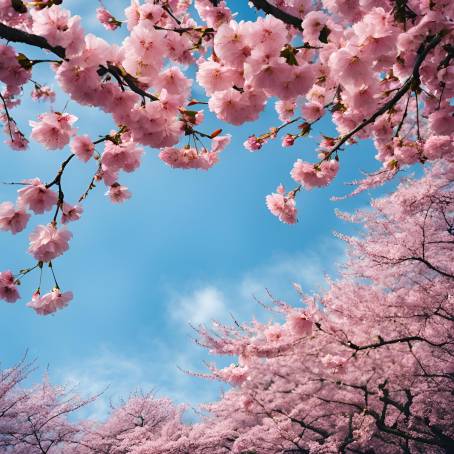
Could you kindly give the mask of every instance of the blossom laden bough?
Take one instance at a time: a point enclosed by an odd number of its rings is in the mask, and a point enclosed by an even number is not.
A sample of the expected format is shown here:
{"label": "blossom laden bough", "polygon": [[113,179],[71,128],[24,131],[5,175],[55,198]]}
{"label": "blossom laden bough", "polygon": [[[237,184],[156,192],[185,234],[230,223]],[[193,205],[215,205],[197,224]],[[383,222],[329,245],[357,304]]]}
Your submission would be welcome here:
{"label": "blossom laden bough", "polygon": [[[52,211],[49,224],[59,230],[58,224],[79,219],[89,194],[102,182],[112,203],[123,202],[131,197],[131,191],[121,183],[122,172],[135,172],[143,161],[144,147],[156,148],[159,159],[172,168],[207,170],[221,162],[220,153],[230,142],[230,134],[220,135],[226,124],[239,125],[259,119],[268,102],[273,101],[281,124],[261,133],[253,130],[241,140],[250,152],[270,146],[278,137],[283,147],[298,154],[289,173],[298,186],[266,196],[266,205],[283,223],[294,224],[297,219],[297,198],[302,190],[329,185],[340,171],[345,148],[364,139],[372,139],[381,168],[359,182],[354,194],[389,181],[406,166],[453,160],[454,109],[450,101],[454,93],[453,62],[453,9],[449,0],[415,1],[346,2],[342,0],[298,1],[252,0],[251,5],[258,18],[246,21],[229,8],[235,4],[217,0],[171,1],[133,0],[125,6],[124,17],[112,14],[101,2],[92,9],[99,23],[114,34],[121,26],[126,34],[119,45],[85,32],[83,19],[67,10],[62,1],[30,2],[4,0],[0,1],[0,117],[6,144],[13,150],[24,152],[31,144],[51,150],[71,149],[49,183],[19,175],[17,181],[24,185],[16,202],[1,202],[0,229],[16,234],[33,224],[32,215]],[[61,93],[74,103],[101,110],[115,125],[115,129],[94,139],[74,126],[77,119],[71,112],[54,110],[54,104],[63,101]],[[79,199],[69,200],[64,191],[65,170],[74,163],[73,156],[84,162],[96,161],[97,169],[84,180]],[[28,86],[34,100],[51,102],[50,107],[29,122],[31,131],[14,119]],[[305,139],[316,123],[329,116],[338,132],[321,136],[314,161],[306,155]],[[206,106],[221,122],[212,133],[205,131],[205,113],[199,106]],[[37,66],[48,65],[56,79],[43,82],[34,79]],[[195,80],[206,94],[194,98]],[[42,58],[31,57],[30,48],[42,53]]]}

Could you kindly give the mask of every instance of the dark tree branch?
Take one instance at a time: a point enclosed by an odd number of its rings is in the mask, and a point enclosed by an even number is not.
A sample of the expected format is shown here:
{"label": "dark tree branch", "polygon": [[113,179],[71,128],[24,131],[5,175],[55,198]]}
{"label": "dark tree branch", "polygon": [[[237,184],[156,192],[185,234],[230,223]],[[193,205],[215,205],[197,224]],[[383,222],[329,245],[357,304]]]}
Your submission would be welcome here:
{"label": "dark tree branch", "polygon": [[269,14],[282,21],[287,24],[291,25],[297,28],[302,32],[302,21],[301,19],[290,14],[271,4],[265,0],[251,0],[251,4],[252,3],[256,9],[261,10],[267,14]]}
{"label": "dark tree branch", "polygon": [[9,41],[22,43],[48,50],[64,60],[66,57],[64,48],[60,46],[51,46],[47,40],[43,37],[10,27],[0,22],[0,37],[8,40]]}
{"label": "dark tree branch", "polygon": [[428,340],[422,337],[418,336],[407,336],[409,337],[398,338],[389,340],[385,340],[380,337],[378,342],[366,345],[359,346],[351,342],[344,343],[342,344],[354,350],[359,351],[371,349],[375,349],[383,346],[401,343],[406,343],[414,341],[420,342],[424,342],[434,347],[441,347],[445,346],[448,342],[439,343],[435,343]]}

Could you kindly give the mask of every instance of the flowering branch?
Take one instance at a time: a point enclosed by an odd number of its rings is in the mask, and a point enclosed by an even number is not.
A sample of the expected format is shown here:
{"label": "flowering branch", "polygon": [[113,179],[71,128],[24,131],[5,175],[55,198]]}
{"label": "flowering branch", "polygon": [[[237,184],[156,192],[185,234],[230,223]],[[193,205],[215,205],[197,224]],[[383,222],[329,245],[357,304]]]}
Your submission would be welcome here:
{"label": "flowering branch", "polygon": [[65,59],[66,57],[64,48],[60,46],[51,46],[48,41],[44,38],[40,36],[23,31],[6,25],[0,22],[0,37],[5,39],[9,41],[22,43],[48,50],[50,51],[59,57]]}
{"label": "flowering branch", "polygon": [[367,126],[375,121],[379,117],[391,109],[407,92],[415,87],[419,86],[420,81],[419,70],[427,55],[439,44],[442,39],[448,32],[444,30],[438,33],[427,42],[427,39],[421,46],[411,75],[393,97],[372,115],[358,125],[348,133],[341,137],[323,160],[327,160],[351,138],[357,133]]}
{"label": "flowering branch", "polygon": [[[51,51],[62,59],[66,60],[65,49],[60,46],[51,46],[47,40],[41,36],[25,32],[6,25],[0,22],[0,37],[9,40],[7,41],[19,42]],[[117,78],[124,81],[132,91],[155,102],[158,98],[148,93],[139,87],[133,77],[117,67],[115,65],[109,64],[107,69],[101,64],[97,73],[101,76],[109,72]]]}
{"label": "flowering branch", "polygon": [[251,0],[251,2],[255,7],[256,9],[264,11],[267,14],[269,14],[284,22],[297,28],[302,32],[302,20],[290,14],[271,4],[265,0]]}

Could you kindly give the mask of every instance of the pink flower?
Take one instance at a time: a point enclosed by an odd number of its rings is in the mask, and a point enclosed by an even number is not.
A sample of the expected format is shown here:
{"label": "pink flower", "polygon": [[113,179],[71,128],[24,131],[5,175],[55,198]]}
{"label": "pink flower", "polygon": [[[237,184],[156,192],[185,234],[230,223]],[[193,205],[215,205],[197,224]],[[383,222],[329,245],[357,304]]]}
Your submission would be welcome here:
{"label": "pink flower", "polygon": [[345,372],[346,364],[347,363],[346,359],[338,355],[334,355],[328,354],[326,356],[321,359],[322,364],[324,364],[331,373],[341,373]]}
{"label": "pink flower", "polygon": [[320,11],[312,11],[306,14],[302,23],[304,40],[313,46],[317,46],[321,44],[319,39],[321,30],[325,27],[328,19],[327,15]]}
{"label": "pink flower", "polygon": [[[204,151],[199,154],[195,148],[187,147],[180,148],[174,147],[164,147],[159,154],[159,158],[171,167],[185,169],[200,169],[207,170],[218,162],[218,153],[222,150],[216,151]],[[217,148],[217,144],[214,141],[213,147]],[[223,140],[221,143],[226,141]]]}
{"label": "pink flower", "polygon": [[48,188],[37,178],[30,180],[24,180],[24,183],[27,183],[27,186],[19,190],[18,191],[18,204],[29,208],[37,214],[41,214],[52,209],[53,206],[57,203],[58,197],[55,192]]}
{"label": "pink flower", "polygon": [[55,100],[56,95],[54,91],[49,87],[45,85],[43,86],[36,86],[34,90],[32,91],[31,96],[33,100],[38,101],[47,101],[54,102]]}
{"label": "pink flower", "polygon": [[280,100],[275,103],[275,109],[279,116],[279,119],[283,122],[289,121],[293,116],[295,112],[296,104],[295,100],[294,99],[290,99],[288,100]]}
{"label": "pink flower", "polygon": [[371,64],[361,56],[357,55],[350,49],[343,48],[332,54],[329,60],[329,67],[332,77],[340,81],[341,84],[345,86],[360,86],[368,81],[372,78]]}
{"label": "pink flower", "polygon": [[435,135],[428,138],[424,145],[424,154],[429,160],[438,159],[443,157],[448,159],[453,160],[454,151],[453,142],[450,136],[441,136]]}
{"label": "pink flower", "polygon": [[65,224],[72,221],[76,221],[79,220],[83,211],[83,207],[82,206],[77,204],[73,206],[69,204],[65,203],[63,204],[62,215],[61,220],[63,224]]}
{"label": "pink flower", "polygon": [[223,151],[229,144],[231,140],[231,136],[232,135],[228,134],[224,136],[218,136],[212,139],[211,152],[215,153]]}
{"label": "pink flower", "polygon": [[393,150],[394,156],[400,164],[412,164],[416,162],[420,159],[422,151],[420,143],[407,140],[396,137],[393,140],[394,149]]}
{"label": "pink flower", "polygon": [[250,55],[251,50],[247,42],[246,38],[249,27],[249,24],[243,22],[239,23],[232,20],[228,24],[225,23],[219,27],[214,39],[214,48],[215,52],[221,59],[229,65],[235,67],[242,65],[246,57]]}
{"label": "pink flower", "polygon": [[295,142],[295,138],[293,135],[289,134],[285,135],[282,141],[282,146],[284,147],[288,147],[293,146],[294,142]]}
{"label": "pink flower", "polygon": [[[18,128],[15,123],[10,121],[10,122],[6,123],[4,127],[4,132],[8,135],[8,139],[5,142],[14,150],[21,151],[25,151],[28,147],[29,142],[23,134]],[[11,136],[10,134],[11,131]]]}
{"label": "pink flower", "polygon": [[121,22],[120,22],[106,9],[102,7],[96,9],[96,16],[99,22],[108,30],[114,30],[121,26]]}
{"label": "pink flower", "polygon": [[73,140],[71,144],[71,149],[73,153],[77,156],[77,158],[86,163],[92,156],[94,152],[95,147],[93,143],[87,135],[82,136],[76,136]]}
{"label": "pink flower", "polygon": [[266,197],[266,204],[271,213],[279,218],[280,221],[289,224],[293,224],[297,222],[297,213],[295,201],[294,196],[290,195],[285,195],[285,189],[281,184],[277,189],[277,193],[273,193],[267,196]]}
{"label": "pink flower", "polygon": [[226,6],[224,1],[218,2],[216,8],[213,3],[202,0],[196,0],[195,7],[198,13],[202,19],[206,22],[208,26],[216,29],[222,24],[230,21],[231,17],[231,13],[230,9]]}
{"label": "pink flower", "polygon": [[0,298],[10,303],[16,302],[20,297],[19,293],[17,289],[16,282],[13,275],[10,270],[6,270],[8,271],[0,272]]}
{"label": "pink flower", "polygon": [[39,122],[30,121],[29,123],[32,127],[31,137],[41,144],[46,148],[50,150],[60,149],[69,143],[70,137],[74,135],[76,130],[72,126],[74,122],[78,119],[77,117],[66,113],[50,112],[39,115]]}
{"label": "pink flower", "polygon": [[266,93],[262,90],[252,90],[241,92],[232,88],[222,91],[216,92],[210,97],[208,102],[210,110],[215,113],[219,119],[235,125],[240,125],[247,121],[252,121],[258,118],[266,103]]}
{"label": "pink flower", "polygon": [[35,259],[39,261],[48,262],[63,254],[63,253],[69,249],[68,241],[72,238],[72,234],[65,227],[58,229],[52,224],[47,225],[38,225],[29,237],[30,241],[30,245],[28,250]]}
{"label": "pink flower", "polygon": [[252,152],[258,151],[258,150],[262,148],[263,144],[267,142],[266,141],[262,139],[258,138],[254,135],[252,135],[243,143],[244,147],[248,150]]}
{"label": "pink flower", "polygon": [[313,323],[301,312],[292,311],[292,312],[288,314],[287,320],[287,324],[291,332],[297,336],[301,336],[310,335],[312,332]]}
{"label": "pink flower", "polygon": [[132,194],[131,193],[126,186],[121,185],[118,183],[114,183],[105,194],[105,195],[109,196],[110,200],[114,203],[121,203],[130,198]]}
{"label": "pink flower", "polygon": [[328,185],[336,175],[339,167],[338,161],[334,160],[324,161],[319,165],[315,165],[310,163],[304,162],[299,158],[295,163],[291,172],[291,175],[294,180],[302,185],[307,189],[311,189],[314,187],[320,187]]}
{"label": "pink flower", "polygon": [[324,109],[322,105],[316,102],[311,102],[304,104],[301,109],[302,115],[307,122],[313,122],[317,120],[322,117],[324,113]]}
{"label": "pink flower", "polygon": [[268,342],[277,342],[281,341],[284,335],[284,330],[282,325],[276,323],[271,325],[267,328],[264,331],[265,338],[266,338]]}
{"label": "pink flower", "polygon": [[197,78],[198,83],[204,88],[207,95],[212,95],[214,92],[227,90],[237,83],[241,83],[241,79],[240,79],[237,71],[233,68],[224,66],[216,62],[209,60],[202,62],[198,67]]}
{"label": "pink flower", "polygon": [[15,207],[11,202],[5,202],[0,204],[0,230],[8,231],[8,230],[15,234],[24,230],[28,222],[30,215],[26,212],[24,208],[19,208]]}
{"label": "pink flower", "polygon": [[248,371],[247,367],[238,366],[232,363],[231,365],[220,370],[216,372],[220,379],[225,381],[233,385],[240,385],[247,379],[248,375]]}
{"label": "pink flower", "polygon": [[102,156],[102,162],[103,168],[107,169],[112,172],[116,172],[122,169],[127,172],[131,172],[135,170],[140,166],[141,158],[143,154],[143,149],[134,145],[134,143],[130,142],[124,143],[117,145],[109,141],[105,144],[105,150]]}
{"label": "pink flower", "polygon": [[27,305],[35,310],[37,314],[42,315],[48,315],[55,312],[60,309],[65,308],[73,298],[73,292],[68,292],[62,293],[59,288],[54,288],[52,291],[46,294],[41,297],[39,290],[34,293],[31,301]]}
{"label": "pink flower", "polygon": [[436,111],[429,115],[429,130],[433,131],[434,134],[441,135],[447,135],[451,134],[454,130],[454,107],[450,106],[447,108],[441,109]]}
{"label": "pink flower", "polygon": [[58,5],[53,5],[49,8],[39,9],[31,9],[31,13],[33,20],[33,33],[46,38],[52,46],[61,46],[66,49],[66,56],[70,57],[79,51],[84,41],[83,37],[84,33],[80,23],[80,16],[71,16],[69,12]]}

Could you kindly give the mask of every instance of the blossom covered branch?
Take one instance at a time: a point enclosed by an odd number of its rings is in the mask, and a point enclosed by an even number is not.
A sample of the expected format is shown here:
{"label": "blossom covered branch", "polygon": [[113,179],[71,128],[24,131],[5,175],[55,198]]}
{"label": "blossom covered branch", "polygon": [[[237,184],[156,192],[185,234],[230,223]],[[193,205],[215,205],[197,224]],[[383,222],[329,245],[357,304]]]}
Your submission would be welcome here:
{"label": "blossom covered branch", "polygon": [[[54,260],[68,249],[71,233],[57,224],[80,219],[87,195],[102,181],[107,187],[106,193],[113,202],[123,202],[132,196],[130,190],[120,183],[121,172],[133,172],[140,166],[145,146],[157,149],[159,158],[172,168],[208,170],[219,162],[220,153],[230,144],[230,134],[221,135],[224,124],[239,125],[258,119],[266,104],[272,100],[281,123],[263,134],[253,134],[244,142],[248,151],[258,151],[285,129],[282,147],[295,149],[311,132],[315,123],[329,114],[338,131],[337,137],[322,136],[317,150],[318,158],[312,162],[304,153],[296,159],[289,175],[298,185],[287,191],[283,183],[265,199],[269,210],[283,222],[294,225],[298,218],[296,198],[301,191],[328,185],[339,174],[344,146],[370,137],[374,142],[382,169],[359,182],[355,194],[388,181],[407,165],[452,159],[453,106],[448,102],[454,92],[452,73],[452,12],[448,3],[442,0],[425,5],[385,0],[378,5],[367,2],[348,7],[341,1],[326,1],[321,5],[306,1],[252,1],[258,16],[254,21],[238,21],[225,1],[196,0],[192,2],[166,1],[132,1],[124,10],[124,19],[115,17],[103,6],[96,10],[96,17],[111,33],[121,27],[127,27],[127,35],[119,46],[84,32],[81,17],[70,14],[61,1],[30,2],[4,0],[0,5],[0,37],[5,41],[0,47],[0,117],[9,148],[25,152],[32,140],[46,150],[60,150],[70,146],[71,153],[64,159],[54,181],[47,185],[38,178],[16,178],[23,185],[16,204],[4,201],[0,206],[0,228],[15,234],[24,230],[32,219],[31,214],[54,210],[49,225],[38,226],[29,249],[32,255],[45,244],[54,249],[52,254],[38,254],[38,261]],[[31,78],[37,64],[50,66],[61,89],[73,102],[101,110],[116,123],[116,130],[104,136],[103,149],[94,150],[100,143],[77,131],[75,116],[67,112],[44,111],[37,120],[30,120],[31,134],[13,118],[27,86],[33,87],[32,98],[37,101],[54,101],[57,95],[45,84]],[[85,162],[96,161],[96,172],[85,178],[79,201],[66,201],[62,185],[63,172],[75,157]],[[15,43],[28,45],[59,58],[31,58],[14,48]],[[214,131],[204,131],[204,104],[223,123]],[[205,92],[203,99],[194,99],[190,86],[197,82]],[[13,295],[18,281],[8,276],[7,281]],[[193,67],[196,71],[195,81],[188,76]]]}

